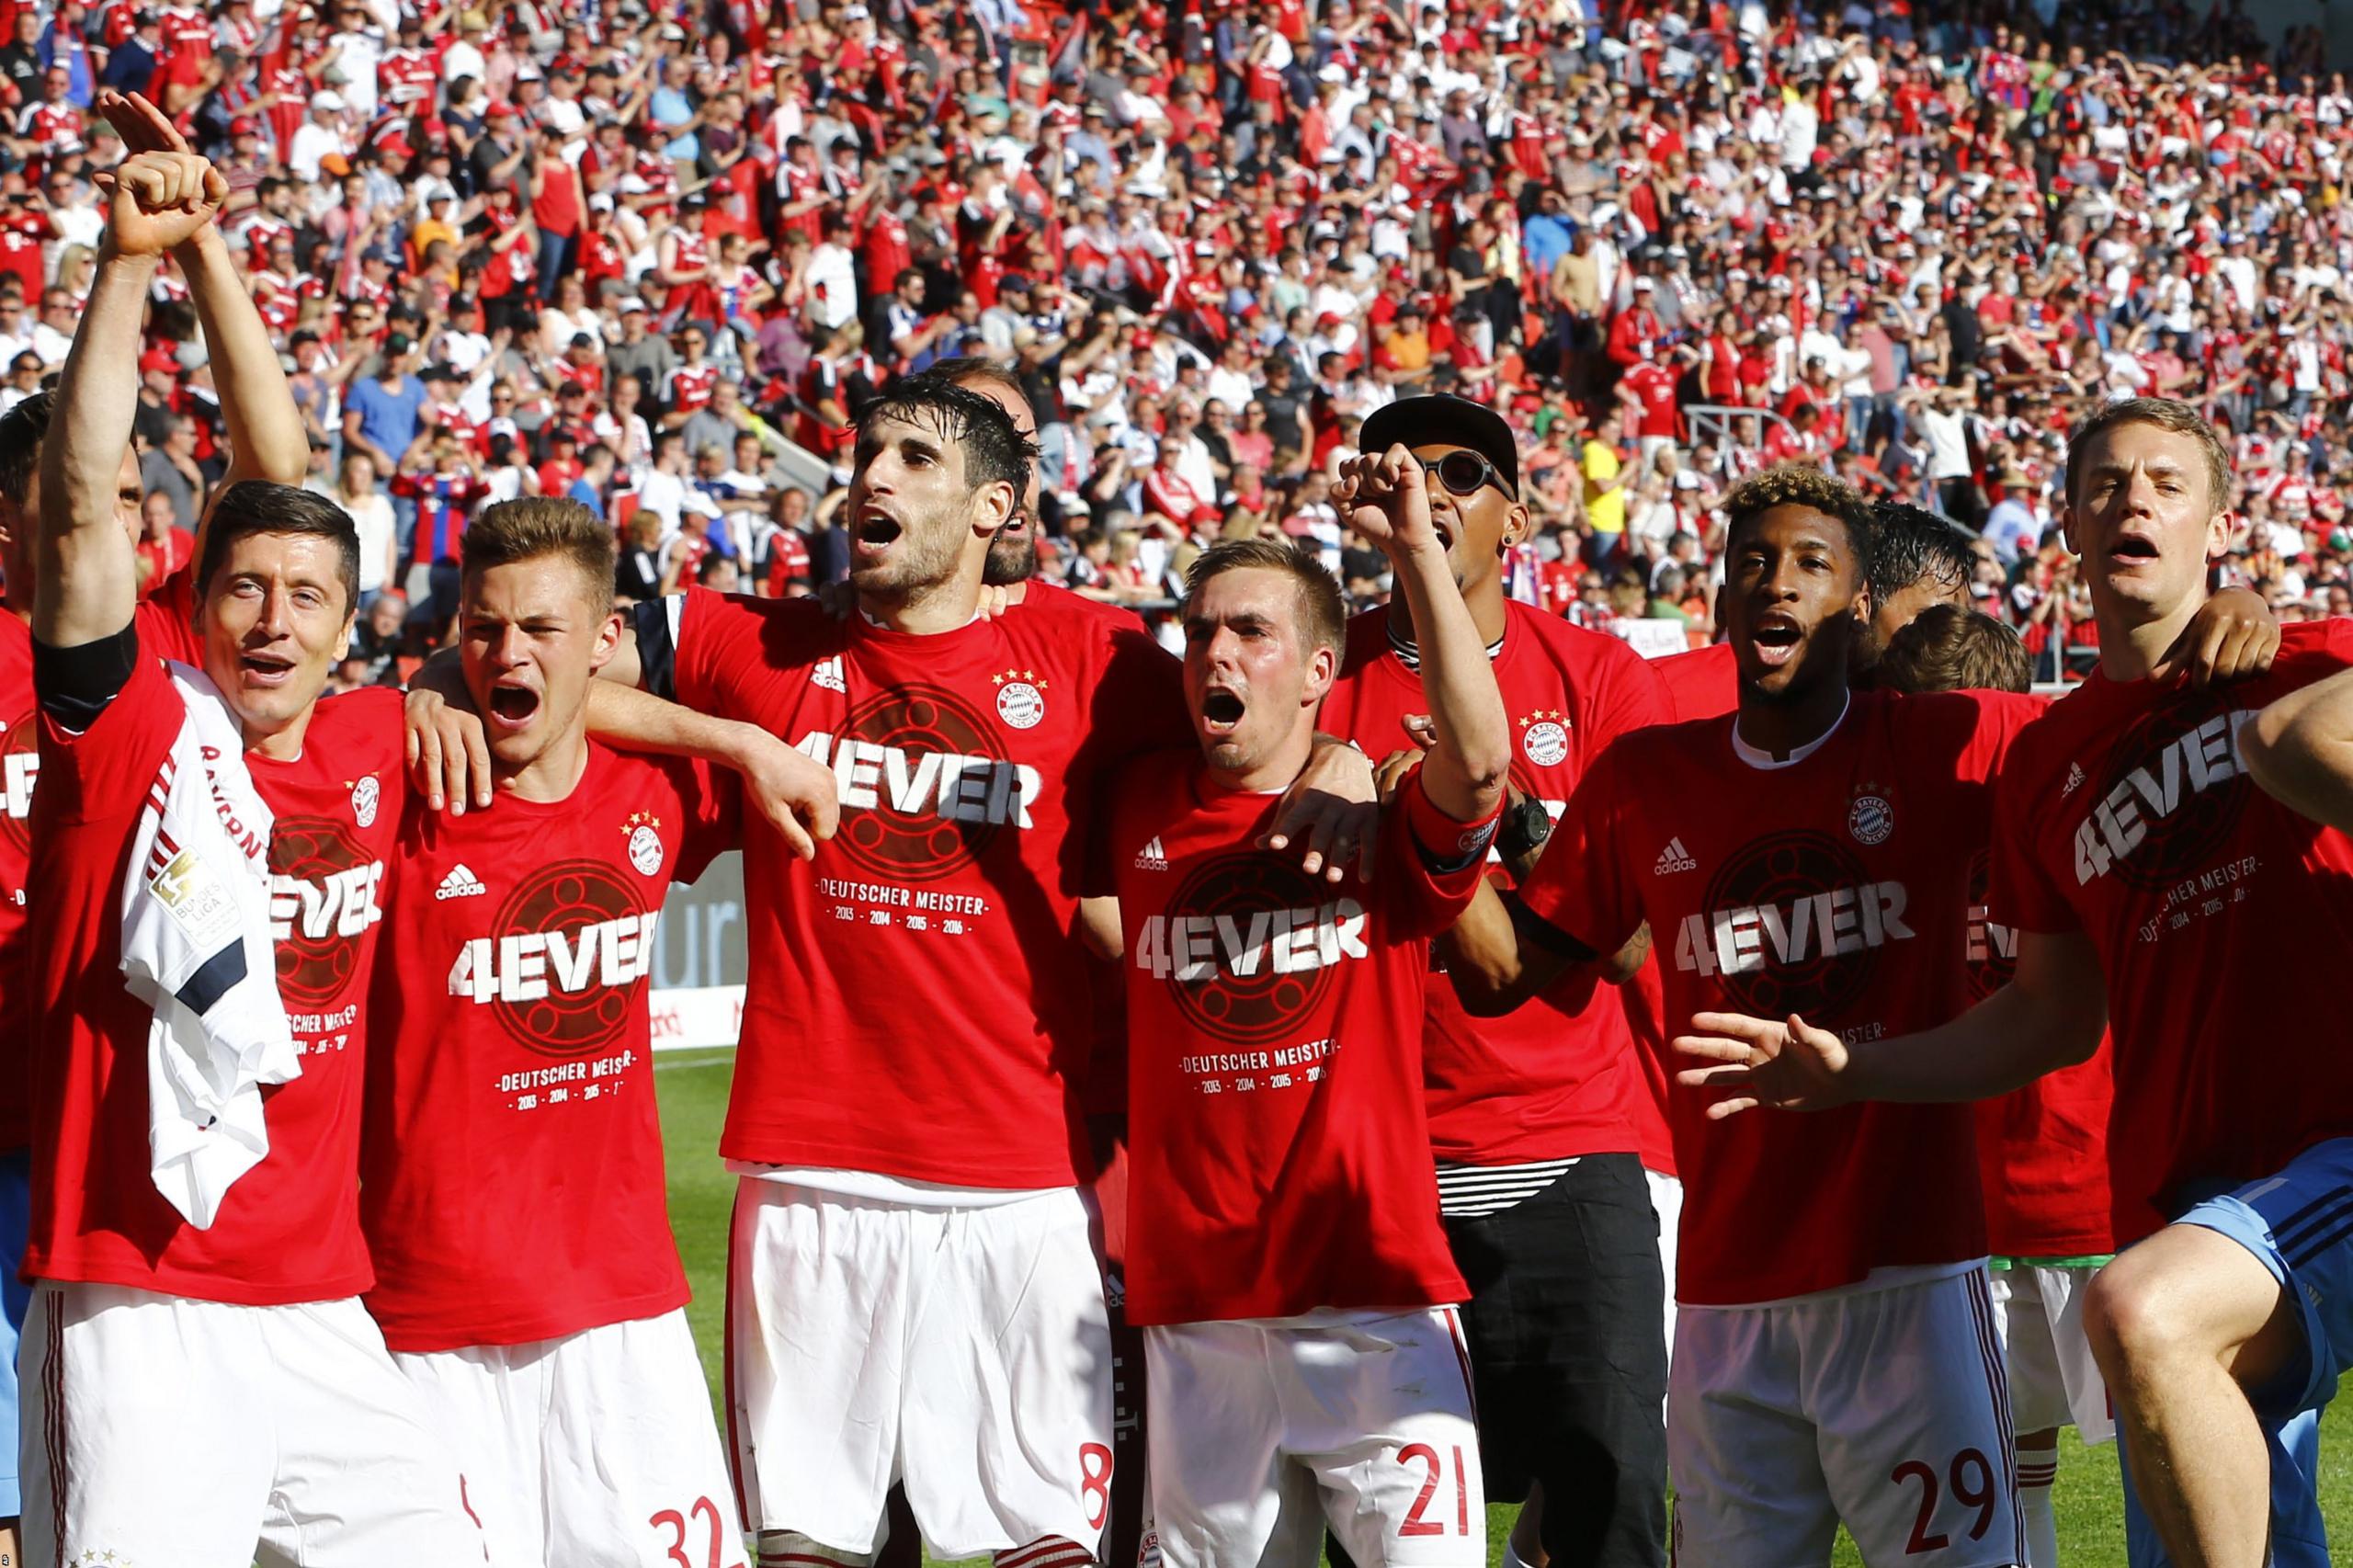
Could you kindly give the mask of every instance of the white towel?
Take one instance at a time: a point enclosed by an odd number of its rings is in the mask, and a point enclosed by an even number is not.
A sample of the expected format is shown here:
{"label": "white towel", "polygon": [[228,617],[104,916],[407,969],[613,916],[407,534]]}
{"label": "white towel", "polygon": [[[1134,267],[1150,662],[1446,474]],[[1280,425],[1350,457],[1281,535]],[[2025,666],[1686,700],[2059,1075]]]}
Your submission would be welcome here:
{"label": "white towel", "polygon": [[128,989],[155,1010],[147,1045],[152,1176],[159,1191],[198,1229],[210,1228],[231,1185],[268,1153],[260,1088],[298,1077],[301,1065],[277,986],[269,916],[268,853],[273,819],[244,767],[240,732],[220,692],[200,671],[175,663],[167,666],[187,713],[140,819],[122,900],[122,967]]}

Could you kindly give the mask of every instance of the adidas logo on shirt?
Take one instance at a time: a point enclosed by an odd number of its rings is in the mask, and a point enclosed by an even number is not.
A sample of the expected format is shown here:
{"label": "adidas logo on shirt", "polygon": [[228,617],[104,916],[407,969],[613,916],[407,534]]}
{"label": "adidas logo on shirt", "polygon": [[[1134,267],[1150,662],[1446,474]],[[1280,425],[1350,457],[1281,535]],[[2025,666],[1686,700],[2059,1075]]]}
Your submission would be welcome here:
{"label": "adidas logo on shirt", "polygon": [[837,654],[821,661],[812,670],[810,680],[813,686],[839,693],[846,692],[846,685],[841,658]]}
{"label": "adidas logo on shirt", "polygon": [[2065,799],[2085,782],[2086,776],[2079,764],[2072,763],[2063,783],[2061,798]]}
{"label": "adidas logo on shirt", "polygon": [[1168,864],[1161,840],[1155,835],[1134,859],[1135,869],[1164,871],[1168,869]]}
{"label": "adidas logo on shirt", "polygon": [[1670,839],[1669,843],[1662,851],[1654,866],[1654,875],[1661,876],[1688,871],[1696,869],[1696,861],[1688,853],[1677,836]]}
{"label": "adidas logo on shirt", "polygon": [[486,895],[488,889],[464,864],[460,863],[453,867],[436,890],[435,897],[438,901],[459,898]]}

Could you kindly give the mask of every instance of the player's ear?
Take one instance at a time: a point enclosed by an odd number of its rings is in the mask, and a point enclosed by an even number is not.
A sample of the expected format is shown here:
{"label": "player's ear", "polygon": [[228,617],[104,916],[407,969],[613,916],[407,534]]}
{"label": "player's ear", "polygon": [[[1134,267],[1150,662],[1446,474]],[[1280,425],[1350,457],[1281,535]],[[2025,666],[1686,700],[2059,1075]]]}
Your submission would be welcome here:
{"label": "player's ear", "polygon": [[2077,537],[2077,512],[2071,503],[2063,500],[2057,510],[2057,519],[2060,525],[2063,541],[2070,553],[2080,556],[2082,552]]}
{"label": "player's ear", "polygon": [[1323,644],[1313,650],[1310,658],[1302,694],[1308,707],[1316,706],[1335,684],[1339,658],[1338,649]]}
{"label": "player's ear", "polygon": [[2221,562],[2227,556],[2232,537],[2235,533],[2239,519],[2235,512],[2225,507],[2210,518],[2205,560],[2211,565]]}
{"label": "player's ear", "polygon": [[1499,541],[1498,554],[1501,558],[1512,548],[1528,538],[1531,522],[1530,515],[1524,503],[1515,500],[1510,505],[1505,528]]}
{"label": "player's ear", "polygon": [[997,532],[1012,518],[1018,506],[1019,491],[1010,481],[998,481],[983,486],[976,497],[979,509],[974,520],[975,530],[994,540]]}
{"label": "player's ear", "polygon": [[618,648],[621,633],[621,618],[618,609],[608,609],[598,631],[590,663],[591,674],[601,671],[613,656]]}

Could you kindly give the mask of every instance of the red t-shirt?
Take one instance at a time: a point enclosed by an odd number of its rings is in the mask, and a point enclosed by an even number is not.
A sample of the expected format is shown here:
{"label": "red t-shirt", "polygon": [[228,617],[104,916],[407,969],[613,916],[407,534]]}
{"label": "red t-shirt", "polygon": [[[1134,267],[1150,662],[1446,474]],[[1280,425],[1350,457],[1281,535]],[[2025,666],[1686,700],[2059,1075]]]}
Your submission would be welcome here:
{"label": "red t-shirt", "polygon": [[1022,607],[949,633],[917,637],[827,616],[814,601],[727,597],[699,588],[637,613],[649,689],[705,710],[755,722],[834,767],[840,786],[842,826],[809,867],[794,862],[765,823],[746,824],[750,972],[778,978],[750,988],[722,1153],[754,1164],[849,1169],[953,1186],[1023,1189],[1073,1185],[1090,1173],[1080,1106],[1091,1032],[1086,988],[1066,982],[1086,961],[1072,929],[1090,836],[1099,831],[1106,770],[1137,751],[1189,736],[1177,665],[1140,627]]}
{"label": "red t-shirt", "polygon": [[1130,1055],[1130,1206],[1125,1312],[1131,1325],[1297,1315],[1318,1308],[1404,1308],[1468,1298],[1442,1227],[1423,1096],[1422,1016],[1431,937],[1449,926],[1472,896],[1484,858],[1478,837],[1456,870],[1434,871],[1404,810],[1386,815],[1378,880],[1327,884],[1254,845],[1272,819],[1274,797],[1218,788],[1195,747],[1141,759],[1119,777],[1097,885],[1119,895],[1122,913]]}
{"label": "red t-shirt", "polygon": [[2313,1143],[2353,1133],[2353,1061],[2325,1026],[2344,1003],[2335,959],[2353,946],[2353,844],[2273,801],[2245,777],[2236,755],[2237,729],[2270,700],[2353,664],[2353,621],[2290,623],[2270,674],[2252,682],[2204,693],[2090,676],[2016,747],[1999,792],[1989,910],[1993,917],[2029,932],[2085,932],[2099,949],[2116,1062],[2109,1153],[2116,1244],[2128,1246],[2203,1196],[2273,1174]]}
{"label": "red t-shirt", "polygon": [[[2011,737],[2041,710],[2032,699],[1975,692],[1912,698],[1858,692],[1846,717],[1814,752],[1782,768],[1752,768],[1734,754],[1728,718],[1657,727],[1621,738],[1582,781],[1522,896],[1529,910],[1599,953],[1614,952],[1647,919],[1674,1030],[1702,1010],[1803,1018],[1855,1040],[1898,1035],[1947,1022],[1966,1007],[1967,849],[1986,843],[1992,810],[1989,781]],[[1709,1122],[1706,1094],[1677,1087],[1669,1111],[1687,1193],[1679,1247],[1678,1300],[1706,1306],[1776,1301],[1854,1283],[1877,1267],[1960,1262],[1987,1252],[1969,1107],[1863,1104],[1805,1116],[1756,1113]]]}
{"label": "red t-shirt", "polygon": [[31,846],[28,823],[40,767],[38,718],[32,676],[32,639],[25,620],[0,608],[0,1148],[17,1149],[29,1142],[28,1095],[34,1007],[27,966],[29,939],[26,904]]}
{"label": "red t-shirt", "polygon": [[[2091,1060],[2050,1074],[2011,1093],[1976,1105],[1977,1134],[1990,1246],[1997,1256],[2024,1258],[2073,1258],[2102,1256],[2115,1252],[2107,1136],[2112,1103],[2111,1042],[2105,1034]],[[2017,930],[1992,917],[1987,900],[1992,854],[1990,847],[1972,857],[1967,956],[1972,1001],[1983,999],[2011,980],[2016,968]]]}
{"label": "red t-shirt", "polygon": [[707,406],[711,403],[713,389],[719,378],[720,369],[716,363],[706,361],[699,364],[679,364],[668,373],[663,392],[665,402],[676,412],[693,412]]}
{"label": "red t-shirt", "polygon": [[1722,717],[1735,712],[1738,706],[1738,673],[1735,653],[1730,642],[1717,642],[1690,652],[1672,654],[1654,661],[1653,667],[1666,690],[1676,720],[1684,721]]}
{"label": "red t-shirt", "polygon": [[[1651,1096],[1646,1114],[1636,1119],[1645,1168],[1669,1175],[1677,1175],[1666,1110],[1673,1095],[1672,1074],[1683,1062],[1670,1060],[1663,984],[1654,950],[1620,993],[1638,1047],[1636,1057]],[[1682,722],[1727,716],[1738,707],[1737,666],[1733,647],[1726,642],[1649,662],[1666,694],[1674,718]]]}
{"label": "red t-shirt", "polygon": [[[30,856],[29,816],[40,767],[39,730],[32,675],[32,642],[27,621],[0,606],[0,1151],[22,1148],[30,1142],[29,1088],[34,1001],[28,964],[27,905]],[[192,573],[183,568],[165,578],[134,611],[134,625],[143,651],[195,664],[198,659],[191,622]]]}
{"label": "red t-shirt", "polygon": [[33,799],[31,877],[44,902],[29,952],[39,1040],[33,1074],[33,1212],[24,1270],[29,1278],[112,1284],[232,1304],[266,1305],[337,1299],[363,1291],[373,1278],[358,1217],[358,1161],[365,1020],[359,1015],[381,917],[381,881],[406,796],[400,695],[379,687],[326,699],[316,705],[300,759],[245,758],[257,791],[276,816],[270,853],[278,980],[302,1065],[298,1079],[263,1089],[269,1153],[232,1187],[211,1229],[195,1230],[157,1191],[151,1177],[145,1058],[152,1011],[120,983],[121,890],[137,820],[186,712],[160,662],[142,656],[124,688],[82,735],[40,719],[41,783]]}
{"label": "red t-shirt", "polygon": [[362,1165],[362,1218],[378,1278],[366,1303],[393,1350],[420,1352],[538,1341],[677,1309],[688,1297],[666,1210],[664,1159],[652,1068],[648,995],[658,915],[670,883],[691,881],[736,837],[733,795],[684,764],[624,756],[592,744],[584,776],[564,801],[540,803],[502,794],[491,810],[455,816],[412,808],[388,876],[402,915],[388,931],[370,1000],[373,1051]]}
{"label": "red t-shirt", "polygon": [[[1442,1163],[1496,1165],[1638,1149],[1631,1102],[1643,1093],[1619,989],[1587,977],[1569,982],[1506,1017],[1477,1021],[1465,1013],[1449,983],[1428,988],[1423,1042],[1433,1152]],[[1667,720],[1665,699],[1646,663],[1620,640],[1509,603],[1506,635],[1492,665],[1515,732],[1510,783],[1556,818],[1593,760],[1620,734]],[[1407,668],[1390,642],[1387,607],[1353,618],[1342,670],[1319,715],[1319,728],[1357,745],[1375,760],[1414,744],[1403,727],[1404,717],[1430,710],[1419,675]]]}
{"label": "red t-shirt", "polygon": [[1635,433],[1643,437],[1674,437],[1679,434],[1679,414],[1676,398],[1677,378],[1673,370],[1651,361],[1631,367],[1621,379],[1621,385],[1634,392],[1642,407]]}

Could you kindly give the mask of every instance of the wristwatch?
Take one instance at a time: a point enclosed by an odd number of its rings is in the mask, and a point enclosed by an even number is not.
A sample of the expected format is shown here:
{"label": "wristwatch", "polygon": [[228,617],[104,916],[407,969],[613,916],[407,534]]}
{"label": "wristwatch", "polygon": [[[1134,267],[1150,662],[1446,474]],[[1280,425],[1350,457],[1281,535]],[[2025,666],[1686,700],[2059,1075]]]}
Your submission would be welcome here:
{"label": "wristwatch", "polygon": [[1502,814],[1496,843],[1499,854],[1506,860],[1524,858],[1544,845],[1552,830],[1552,820],[1542,802],[1532,797],[1523,797],[1516,803],[1507,807]]}

